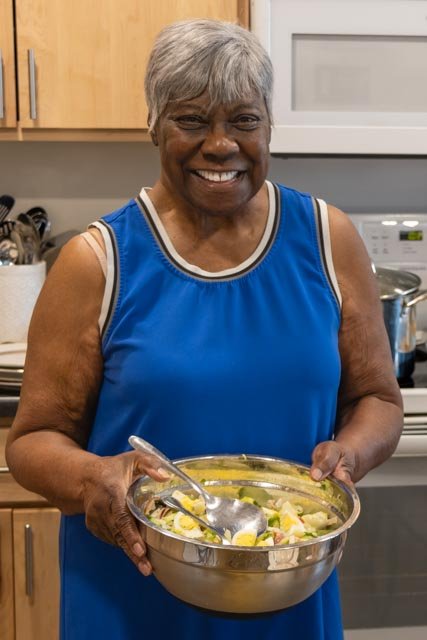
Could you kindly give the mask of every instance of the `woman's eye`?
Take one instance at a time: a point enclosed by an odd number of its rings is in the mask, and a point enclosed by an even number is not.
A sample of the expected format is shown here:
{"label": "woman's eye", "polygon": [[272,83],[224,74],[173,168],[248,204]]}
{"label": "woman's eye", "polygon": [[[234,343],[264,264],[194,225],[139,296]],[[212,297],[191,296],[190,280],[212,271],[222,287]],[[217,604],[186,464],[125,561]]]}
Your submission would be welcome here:
{"label": "woman's eye", "polygon": [[180,116],[176,118],[176,122],[182,127],[188,129],[194,129],[201,128],[205,124],[203,119],[199,116],[193,115],[188,115],[184,116]]}
{"label": "woman's eye", "polygon": [[234,124],[238,127],[244,129],[252,129],[256,128],[260,120],[256,115],[243,114],[234,119]]}

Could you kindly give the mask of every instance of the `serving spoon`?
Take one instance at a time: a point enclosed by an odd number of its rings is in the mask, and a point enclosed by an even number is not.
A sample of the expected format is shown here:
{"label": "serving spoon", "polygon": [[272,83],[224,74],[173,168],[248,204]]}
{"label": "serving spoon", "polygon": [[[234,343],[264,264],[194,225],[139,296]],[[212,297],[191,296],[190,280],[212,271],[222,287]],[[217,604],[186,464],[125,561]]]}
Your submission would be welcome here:
{"label": "serving spoon", "polygon": [[205,501],[207,523],[223,534],[228,530],[233,538],[235,533],[244,529],[254,531],[258,537],[267,530],[267,519],[261,508],[253,504],[230,498],[215,496],[206,491],[199,483],[189,476],[162,453],[152,445],[139,437],[133,435],[129,437],[129,444],[135,449],[151,455],[158,459],[163,467],[189,484]]}

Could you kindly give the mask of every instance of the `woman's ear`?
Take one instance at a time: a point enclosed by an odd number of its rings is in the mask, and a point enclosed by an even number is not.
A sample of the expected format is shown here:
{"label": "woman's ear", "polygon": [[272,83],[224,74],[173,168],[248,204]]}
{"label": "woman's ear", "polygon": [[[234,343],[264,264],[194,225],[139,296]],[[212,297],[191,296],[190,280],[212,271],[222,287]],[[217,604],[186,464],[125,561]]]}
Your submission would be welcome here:
{"label": "woman's ear", "polygon": [[[150,131],[150,135],[153,143],[155,146],[158,146],[158,141],[156,132],[154,129]],[[151,120],[151,115],[150,113],[148,114],[147,123],[149,128],[150,128]]]}

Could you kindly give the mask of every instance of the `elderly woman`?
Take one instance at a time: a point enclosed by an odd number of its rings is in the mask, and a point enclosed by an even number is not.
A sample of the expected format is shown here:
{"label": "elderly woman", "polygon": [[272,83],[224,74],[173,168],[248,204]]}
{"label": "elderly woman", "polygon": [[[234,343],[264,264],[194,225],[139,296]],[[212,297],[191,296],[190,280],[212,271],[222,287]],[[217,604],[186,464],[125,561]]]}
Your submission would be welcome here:
{"label": "elderly woman", "polygon": [[166,634],[174,638],[310,638],[336,640],[342,637],[338,589],[335,573],[311,598],[283,612],[256,619],[225,619],[191,608],[167,593],[150,574],[151,568],[139,530],[124,501],[128,486],[141,473],[162,481],[164,474],[150,456],[128,451],[128,435],[137,433],[174,457],[228,452],[272,455],[309,463],[315,480],[330,474],[348,483],[355,482],[394,452],[402,426],[401,400],[394,375],[370,261],[354,228],[342,212],[308,195],[267,181],[271,121],[272,70],[270,60],[254,36],[236,25],[200,20],[174,24],[161,31],[149,60],[146,81],[150,131],[161,158],[161,174],[155,185],[93,225],[88,235],[75,238],[63,249],[41,293],[31,324],[22,396],[6,453],[12,473],[22,485],[41,494],[64,513],[61,534],[62,640],[128,640]]}

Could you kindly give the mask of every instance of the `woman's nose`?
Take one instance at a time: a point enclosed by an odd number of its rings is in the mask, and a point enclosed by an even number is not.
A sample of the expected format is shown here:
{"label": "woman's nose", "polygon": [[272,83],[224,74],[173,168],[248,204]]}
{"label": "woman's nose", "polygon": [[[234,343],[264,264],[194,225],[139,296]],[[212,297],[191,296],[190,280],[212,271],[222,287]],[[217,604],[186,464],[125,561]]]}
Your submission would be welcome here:
{"label": "woman's nose", "polygon": [[234,138],[230,134],[224,126],[217,126],[210,129],[209,130],[203,142],[201,150],[206,157],[212,157],[224,159],[239,152],[239,146]]}

